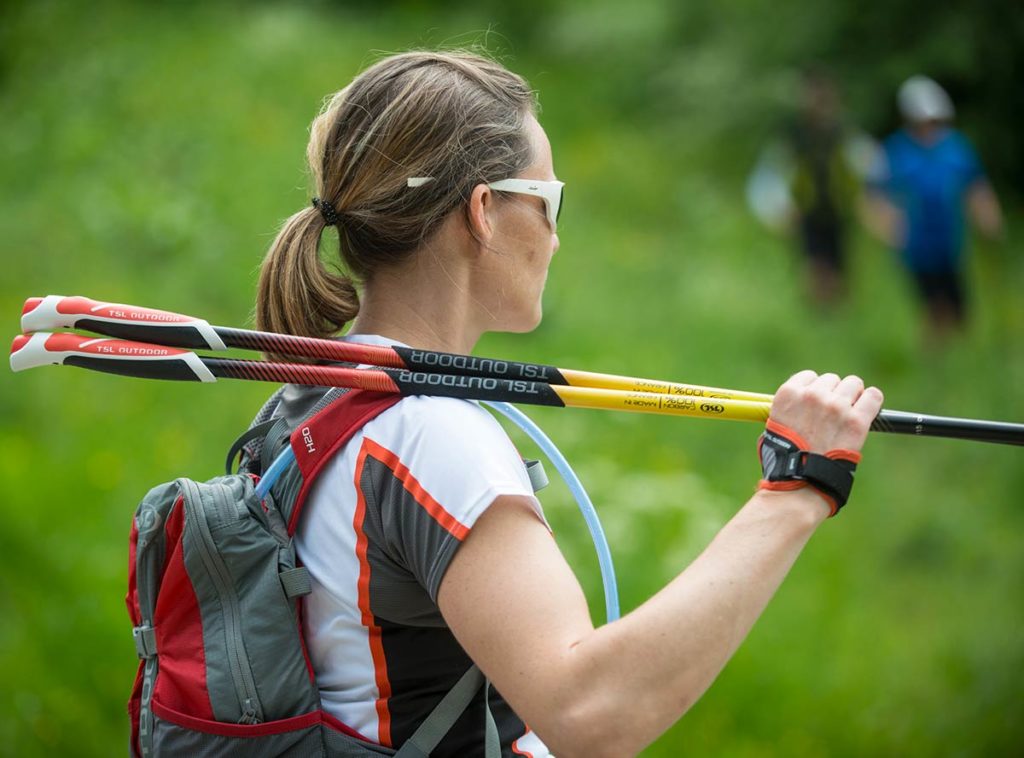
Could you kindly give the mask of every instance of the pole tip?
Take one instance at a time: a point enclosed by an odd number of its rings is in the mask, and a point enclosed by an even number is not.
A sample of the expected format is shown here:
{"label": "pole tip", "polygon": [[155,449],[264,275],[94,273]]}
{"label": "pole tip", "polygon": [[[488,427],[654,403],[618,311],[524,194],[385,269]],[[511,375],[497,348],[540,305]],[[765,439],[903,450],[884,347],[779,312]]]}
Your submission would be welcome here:
{"label": "pole tip", "polygon": [[37,307],[43,302],[44,298],[33,297],[27,299],[23,307],[22,314],[23,316],[27,314],[33,310]]}

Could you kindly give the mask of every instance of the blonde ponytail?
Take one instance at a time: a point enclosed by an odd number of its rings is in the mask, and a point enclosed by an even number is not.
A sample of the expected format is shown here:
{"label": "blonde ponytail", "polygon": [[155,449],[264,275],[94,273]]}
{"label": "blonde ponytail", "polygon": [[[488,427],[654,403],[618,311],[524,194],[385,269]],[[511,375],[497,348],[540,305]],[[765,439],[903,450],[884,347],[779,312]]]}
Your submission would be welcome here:
{"label": "blonde ponytail", "polygon": [[358,294],[351,277],[330,271],[320,258],[319,247],[325,224],[321,213],[311,207],[290,217],[282,227],[264,260],[260,272],[256,308],[256,323],[259,330],[313,337],[329,337],[334,335],[357,315],[359,307]]}

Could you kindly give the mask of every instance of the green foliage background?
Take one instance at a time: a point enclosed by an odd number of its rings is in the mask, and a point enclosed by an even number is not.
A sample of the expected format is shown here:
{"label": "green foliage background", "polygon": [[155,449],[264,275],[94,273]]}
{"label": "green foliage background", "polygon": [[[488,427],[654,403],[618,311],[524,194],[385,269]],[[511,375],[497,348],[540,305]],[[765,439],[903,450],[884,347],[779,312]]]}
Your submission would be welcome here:
{"label": "green foliage background", "polygon": [[[485,42],[538,89],[567,201],[540,329],[528,336],[490,335],[477,352],[583,368],[769,391],[802,366],[859,373],[886,391],[888,408],[1024,421],[1024,257],[1021,253],[1019,87],[1021,11],[1014,3],[865,4],[745,1],[494,2],[430,3],[6,3],[0,15],[0,306],[11,338],[25,297],[59,292],[160,307],[238,326],[248,321],[259,262],[279,221],[309,201],[303,164],[306,130],[322,99],[384,51]],[[644,755],[1008,755],[1024,745],[1024,594],[1024,460],[1019,449],[940,440],[880,437],[871,439],[852,507],[820,530],[748,640],[703,700]],[[124,607],[128,526],[135,504],[149,486],[180,474],[215,475],[226,447],[270,389],[256,384],[175,385],[48,368],[27,374],[0,373],[0,479],[4,484],[0,574],[0,754],[109,756],[125,750],[127,697],[136,662]],[[1009,243],[973,248],[973,319],[968,332],[940,355],[923,350],[909,285],[888,253],[863,237],[854,239],[850,301],[833,315],[817,313],[803,300],[799,267],[787,241],[764,233],[742,207],[742,181],[760,142],[790,103],[796,65],[821,59],[841,76],[852,115],[876,133],[894,123],[891,92],[903,77],[922,69],[946,81],[1008,207]],[[638,605],[687,564],[752,491],[758,474],[752,426],[593,412],[530,411],[577,467],[601,513],[615,552],[625,610]],[[601,618],[600,579],[586,532],[567,493],[555,485],[543,498],[558,537]]]}

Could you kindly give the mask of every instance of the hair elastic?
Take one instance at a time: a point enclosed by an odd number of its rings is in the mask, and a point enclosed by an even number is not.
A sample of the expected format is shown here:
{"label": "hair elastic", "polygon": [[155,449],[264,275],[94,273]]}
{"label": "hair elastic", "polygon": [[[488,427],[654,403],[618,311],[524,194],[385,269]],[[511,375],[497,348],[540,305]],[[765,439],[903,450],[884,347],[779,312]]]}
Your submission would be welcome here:
{"label": "hair elastic", "polygon": [[337,226],[339,222],[339,217],[336,210],[333,205],[316,197],[312,197],[312,206],[318,209],[327,226]]}

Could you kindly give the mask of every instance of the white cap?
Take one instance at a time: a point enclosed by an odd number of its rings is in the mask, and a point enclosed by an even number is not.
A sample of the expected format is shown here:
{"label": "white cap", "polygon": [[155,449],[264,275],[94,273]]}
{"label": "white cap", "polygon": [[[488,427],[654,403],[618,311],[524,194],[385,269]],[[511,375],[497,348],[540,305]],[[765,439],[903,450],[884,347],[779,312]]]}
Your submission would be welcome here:
{"label": "white cap", "polygon": [[900,87],[897,96],[900,111],[906,120],[913,122],[936,120],[946,121],[952,119],[955,113],[954,106],[948,94],[937,82],[923,75],[916,75],[906,80]]}

